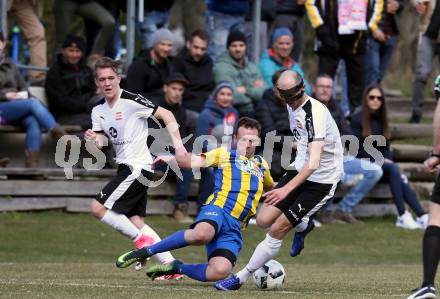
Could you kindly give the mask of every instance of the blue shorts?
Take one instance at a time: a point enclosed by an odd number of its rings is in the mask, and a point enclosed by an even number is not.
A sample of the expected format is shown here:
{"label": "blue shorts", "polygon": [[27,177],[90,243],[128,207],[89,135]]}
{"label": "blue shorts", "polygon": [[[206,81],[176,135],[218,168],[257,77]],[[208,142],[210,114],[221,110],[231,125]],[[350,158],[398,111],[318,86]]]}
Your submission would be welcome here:
{"label": "blue shorts", "polygon": [[216,233],[212,241],[206,245],[208,260],[216,256],[221,256],[226,258],[234,265],[241,250],[243,241],[242,242],[241,226],[239,221],[219,207],[211,204],[202,207],[194,223],[189,227],[194,228],[197,223],[206,222],[212,225],[215,229]]}

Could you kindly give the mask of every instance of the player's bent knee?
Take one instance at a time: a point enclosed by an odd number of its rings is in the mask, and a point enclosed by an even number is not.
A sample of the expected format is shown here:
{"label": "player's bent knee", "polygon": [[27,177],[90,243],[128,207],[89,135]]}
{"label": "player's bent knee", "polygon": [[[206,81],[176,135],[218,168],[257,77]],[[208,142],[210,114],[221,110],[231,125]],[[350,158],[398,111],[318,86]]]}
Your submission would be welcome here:
{"label": "player's bent knee", "polygon": [[267,217],[261,216],[262,217],[257,216],[256,221],[257,225],[261,228],[265,229],[269,228],[272,224],[273,223],[271,219]]}
{"label": "player's bent knee", "polygon": [[92,215],[99,219],[102,219],[104,216],[107,210],[104,206],[95,200],[93,200],[91,204],[91,211]]}

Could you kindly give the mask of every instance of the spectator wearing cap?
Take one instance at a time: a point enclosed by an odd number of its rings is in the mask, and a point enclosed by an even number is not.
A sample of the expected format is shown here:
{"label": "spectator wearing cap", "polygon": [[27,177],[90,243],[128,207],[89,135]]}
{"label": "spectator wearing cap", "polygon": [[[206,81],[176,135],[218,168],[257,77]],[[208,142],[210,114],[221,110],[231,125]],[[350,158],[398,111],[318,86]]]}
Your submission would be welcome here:
{"label": "spectator wearing cap", "polygon": [[215,86],[213,70],[213,62],[209,55],[207,55],[208,39],[207,33],[203,30],[197,30],[192,33],[190,38],[187,42],[185,46],[181,51],[173,60],[172,65],[172,71],[182,73],[189,82],[188,86],[185,89],[182,102],[185,107],[186,108],[200,113],[203,108],[205,103]]}
{"label": "spectator wearing cap", "polygon": [[142,95],[151,101],[157,104],[162,92],[163,86],[171,71],[171,53],[173,45],[173,34],[167,29],[158,29],[153,35],[153,47],[147,50],[143,50],[133,61],[129,67],[127,73],[126,85],[125,88],[131,92],[138,93]]}
{"label": "spectator wearing cap", "polygon": [[153,38],[154,32],[160,29],[164,28],[168,28],[169,23],[170,11],[175,1],[176,0],[163,0],[159,1],[144,1],[144,18],[143,22],[137,21],[137,28],[140,38],[143,49],[150,49],[153,45]]}
{"label": "spectator wearing cap", "polygon": [[[233,108],[233,85],[227,81],[220,81],[216,86],[206,103],[204,108],[199,116],[197,124],[196,136],[214,136],[218,144],[208,143],[203,144],[203,152],[209,151],[220,145],[230,147],[234,129],[239,118],[239,115],[237,110]],[[213,191],[214,181],[214,173],[212,168],[201,168],[201,177],[199,185],[199,194],[198,201],[199,205],[204,204]]]}
{"label": "spectator wearing cap", "polygon": [[265,89],[265,85],[257,65],[249,60],[246,56],[247,45],[245,35],[240,31],[231,31],[227,39],[227,49],[219,58],[214,67],[214,72],[215,80],[217,83],[221,81],[228,81],[232,84],[234,91],[234,96],[233,105],[239,112],[241,117],[246,116],[254,118],[254,103],[259,102]]}
{"label": "spectator wearing cap", "polygon": [[294,36],[294,42],[293,49],[291,53],[291,56],[295,61],[300,62],[303,45],[304,37],[304,21],[305,9],[304,5],[307,0],[278,0],[276,6],[276,14],[274,22],[274,28],[285,27],[290,29]]}
{"label": "spectator wearing cap", "polygon": [[93,104],[98,97],[96,93],[97,89],[94,81],[93,70],[87,66],[84,58],[85,46],[85,41],[80,37],[73,35],[68,35],[62,45],[62,52],[58,54],[55,61],[48,71],[46,83],[45,87],[48,98],[49,108],[60,124],[71,125],[80,125],[85,129],[91,128],[91,119],[90,114],[93,107]]}
{"label": "spectator wearing cap", "polygon": [[96,1],[84,0],[79,1],[77,0],[55,0],[53,3],[53,12],[55,19],[55,54],[59,51],[63,42],[68,34],[71,24],[74,23],[74,19],[75,15],[78,15],[97,24],[101,28],[93,44],[93,47],[91,51],[92,54],[104,54],[105,48],[108,42],[112,37],[113,32],[115,25],[115,20],[109,11],[107,10]]}
{"label": "spectator wearing cap", "polygon": [[248,0],[206,0],[205,27],[209,35],[209,42],[208,53],[215,63],[218,60],[223,51],[229,32],[235,30],[244,30],[245,22],[245,16],[250,8]]}
{"label": "spectator wearing cap", "polygon": [[312,90],[310,85],[305,78],[303,71],[297,62],[292,59],[291,54],[294,44],[293,35],[289,29],[285,27],[281,27],[274,30],[271,39],[271,47],[263,52],[259,65],[262,75],[267,86],[272,86],[272,76],[277,70],[284,69],[292,70],[298,72],[302,77],[306,85],[306,93],[311,94]]}
{"label": "spectator wearing cap", "polygon": [[[182,74],[178,73],[171,73],[165,82],[161,96],[158,102],[158,105],[172,112],[179,126],[179,130],[182,138],[195,133],[195,126],[197,122],[197,119],[193,117],[193,114],[187,111],[182,104],[182,98],[185,88],[188,84],[188,82]],[[183,180],[177,179],[176,190],[176,195],[174,199],[175,208],[173,214],[176,220],[182,223],[190,223],[194,220],[188,216],[188,196],[192,179],[192,170],[182,170]],[[192,142],[188,142],[187,144],[192,144]]]}

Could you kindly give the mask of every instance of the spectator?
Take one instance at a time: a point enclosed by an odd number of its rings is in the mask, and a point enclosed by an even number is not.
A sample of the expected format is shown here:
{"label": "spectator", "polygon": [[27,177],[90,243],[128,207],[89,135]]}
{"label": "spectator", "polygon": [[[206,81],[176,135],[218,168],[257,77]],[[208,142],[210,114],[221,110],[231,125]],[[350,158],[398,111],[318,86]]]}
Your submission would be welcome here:
{"label": "spectator", "polygon": [[[47,46],[46,35],[44,27],[41,23],[37,15],[37,6],[43,4],[39,1],[27,0],[8,0],[9,9],[9,13],[14,16],[15,20],[22,31],[29,44],[30,61],[31,65],[43,68],[47,66]],[[31,84],[36,85],[43,85],[46,77],[45,71],[30,71]]]}
{"label": "spectator", "polygon": [[[321,212],[319,220],[324,223],[332,223],[338,220],[352,224],[361,223],[352,214],[353,209],[377,183],[383,174],[382,168],[378,165],[355,157],[349,154],[345,154],[343,159],[344,175],[342,182],[346,184],[353,178],[360,176],[361,178],[357,183],[342,199],[339,203],[333,215],[332,212],[332,201],[328,202]],[[352,131],[344,115],[337,102],[332,98],[333,80],[330,76],[323,74],[318,76],[315,82],[315,90],[314,97],[326,105],[329,109],[337,125],[341,135],[352,135]]]}
{"label": "spectator", "polygon": [[[365,72],[366,86],[373,84],[379,84],[385,76],[385,73],[391,60],[392,54],[396,44],[397,36],[399,33],[395,15],[403,9],[404,0],[385,0],[386,7],[383,11],[382,16],[382,20],[379,24],[376,34],[371,35],[367,38],[367,42],[365,60]],[[369,9],[371,15],[375,3],[382,0],[370,1]]]}
{"label": "spectator", "polygon": [[[373,149],[380,152],[382,158],[384,158],[382,166],[384,177],[388,180],[393,199],[397,208],[398,214],[396,225],[398,227],[409,229],[426,228],[428,220],[428,216],[421,206],[414,191],[411,188],[406,177],[401,174],[399,166],[393,161],[389,143],[390,137],[390,132],[387,117],[387,112],[384,93],[382,89],[379,85],[370,85],[365,90],[362,101],[362,109],[354,113],[351,120],[351,127],[355,136],[359,137],[359,144],[363,145],[366,138],[371,135],[379,135],[384,137],[386,142],[383,146],[379,145],[379,141],[374,141],[372,144]],[[374,161],[374,158],[365,147],[360,145],[357,158],[368,158],[373,162],[380,163],[383,161]],[[410,206],[415,213],[417,217],[415,222],[412,216],[405,208],[404,201]]]}
{"label": "spectator", "polygon": [[158,29],[153,35],[153,47],[147,50],[143,50],[137,58],[135,58],[129,67],[127,72],[126,89],[132,92],[140,94],[156,104],[160,97],[165,81],[170,74],[171,60],[171,53],[173,45],[173,34],[167,29]]}
{"label": "spectator", "polygon": [[215,63],[217,61],[222,53],[227,40],[228,34],[232,31],[244,31],[245,19],[245,15],[249,9],[249,0],[206,0],[207,5],[205,25],[205,28],[209,34],[209,40],[208,53]]}
{"label": "spectator", "polygon": [[100,31],[95,40],[91,53],[94,54],[104,54],[105,48],[109,40],[111,39],[115,25],[115,21],[112,15],[103,7],[95,1],[85,0],[54,0],[53,9],[55,20],[55,54],[61,49],[61,46],[69,32],[70,26],[73,22],[75,14],[87,19],[89,19],[100,26]]}
{"label": "spectator", "polygon": [[[234,129],[238,120],[238,111],[232,107],[233,99],[233,87],[228,81],[221,81],[216,86],[212,94],[207,101],[203,110],[200,114],[198,121],[196,136],[215,136],[218,145],[206,143],[202,151],[206,152],[212,150],[221,145],[230,148]],[[201,179],[199,185],[199,196],[198,201],[200,205],[204,204],[205,202],[212,193],[214,189],[214,173],[213,168],[201,168]]]}
{"label": "spectator", "polygon": [[344,60],[346,66],[348,82],[348,96],[351,113],[360,105],[365,82],[364,75],[365,74],[364,67],[366,45],[365,41],[366,31],[370,30],[375,38],[379,34],[378,25],[381,20],[381,12],[384,7],[383,0],[377,0],[371,15],[367,18],[367,9],[372,0],[367,1],[361,0],[351,1],[347,1],[327,0],[329,1],[306,1],[305,8],[312,26],[316,29],[316,42],[315,46],[319,61],[319,73],[325,73],[334,78],[340,58]]}
{"label": "spectator", "polygon": [[[182,97],[185,87],[189,83],[181,73],[172,73],[166,80],[163,88],[163,92],[158,103],[158,105],[172,112],[179,126],[180,136],[185,137],[195,132],[196,119],[190,117],[182,104]],[[182,223],[192,223],[193,219],[188,216],[188,196],[192,179],[192,174],[191,170],[182,170],[183,180],[177,179],[176,194],[174,201],[175,208],[173,214],[176,220]]]}
{"label": "spectator", "polygon": [[304,20],[305,10],[304,5],[307,0],[279,0],[276,6],[276,15],[274,23],[274,28],[286,27],[293,33],[294,39],[294,43],[293,48],[291,53],[291,57],[295,62],[300,62],[304,37]]}
{"label": "spectator", "polygon": [[207,99],[215,86],[214,79],[212,59],[207,55],[208,37],[207,33],[203,30],[197,30],[192,33],[190,38],[187,42],[185,47],[181,51],[173,60],[171,67],[173,72],[178,72],[183,74],[189,83],[184,92],[182,102],[184,107],[193,111],[200,112],[203,108]]}
{"label": "spectator", "polygon": [[[104,56],[114,58],[119,61],[121,55],[122,43],[120,31],[120,22],[119,20],[122,12],[126,12],[127,1],[123,0],[94,0],[98,3],[110,13],[114,19],[115,23],[111,37],[108,41],[105,47]],[[89,19],[85,18],[84,19],[85,35],[87,43],[86,46],[85,56],[89,56],[92,52],[93,45],[101,29],[99,25]],[[96,60],[102,57],[102,55],[94,55]]]}
{"label": "spectator", "polygon": [[170,10],[174,3],[174,0],[162,0],[160,1],[144,1],[144,18],[143,22],[137,21],[137,26],[138,32],[140,36],[142,47],[144,50],[151,48],[153,45],[153,33],[162,28],[167,29],[169,24]]}
{"label": "spectator", "polygon": [[62,53],[58,54],[56,60],[50,69],[47,75],[46,88],[50,110],[54,115],[59,123],[67,125],[80,125],[83,129],[87,129],[91,128],[91,112],[94,103],[97,99],[96,94],[97,89],[94,79],[93,70],[87,66],[84,58],[85,46],[85,41],[80,37],[69,34],[62,45]]}
{"label": "spectator", "polygon": [[280,97],[278,89],[275,87],[280,75],[285,69],[275,71],[272,77],[272,87],[265,90],[263,94],[262,99],[258,104],[256,110],[256,119],[260,122],[262,129],[261,140],[267,144],[266,138],[269,132],[276,132],[276,136],[280,136],[282,140],[274,143],[273,153],[270,159],[265,158],[267,162],[271,161],[270,166],[270,172],[274,180],[278,181],[286,171],[283,165],[289,166],[294,159],[295,153],[293,149],[289,157],[289,161],[282,161],[283,148],[285,145],[285,137],[291,137],[293,143],[293,135],[290,126],[287,107],[282,98]]}
{"label": "spectator", "polygon": [[411,123],[419,123],[422,116],[422,110],[424,102],[424,91],[428,78],[432,71],[433,67],[433,62],[434,56],[440,57],[438,51],[440,44],[439,36],[440,22],[440,8],[437,1],[415,0],[410,1],[414,4],[417,12],[420,16],[418,32],[419,31],[417,46],[416,62],[415,79],[413,87],[412,106],[412,115],[409,121]]}
{"label": "spectator", "polygon": [[257,65],[247,59],[246,54],[247,45],[245,35],[239,31],[231,31],[228,36],[226,46],[227,44],[227,50],[219,58],[217,63],[214,67],[215,82],[226,81],[230,81],[234,89],[234,106],[239,112],[241,117],[245,116],[254,118],[254,104],[261,100],[262,95],[264,91],[265,85],[257,66]]}
{"label": "spectator", "polygon": [[26,159],[25,163],[26,167],[33,168],[38,167],[40,149],[41,145],[41,136],[42,130],[48,130],[56,140],[67,133],[57,123],[52,115],[41,103],[38,99],[32,97],[27,88],[25,82],[16,66],[11,59],[5,57],[5,39],[0,31],[0,113],[2,120],[9,124],[22,126],[26,131],[26,140],[25,151]]}
{"label": "spectator", "polygon": [[312,90],[310,85],[304,76],[304,73],[300,66],[291,58],[291,54],[293,47],[293,36],[290,30],[285,27],[279,27],[273,32],[271,40],[271,47],[263,52],[259,67],[265,82],[268,86],[272,86],[272,76],[277,70],[284,69],[294,70],[301,75],[306,85],[306,93],[311,94]]}

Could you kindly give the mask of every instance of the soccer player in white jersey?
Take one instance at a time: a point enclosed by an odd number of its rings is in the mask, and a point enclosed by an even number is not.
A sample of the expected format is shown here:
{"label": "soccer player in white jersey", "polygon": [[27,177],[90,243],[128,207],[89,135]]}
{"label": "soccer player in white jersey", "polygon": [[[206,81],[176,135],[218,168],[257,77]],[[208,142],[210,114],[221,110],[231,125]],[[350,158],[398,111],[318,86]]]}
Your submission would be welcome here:
{"label": "soccer player in white jersey", "polygon": [[215,287],[219,290],[238,290],[255,271],[277,255],[282,244],[283,237],[293,228],[298,232],[307,230],[310,217],[316,213],[334,194],[337,184],[343,175],[343,150],[339,133],[336,123],[325,105],[305,94],[305,86],[301,75],[294,71],[286,70],[279,77],[276,87],[282,99],[286,102],[289,114],[290,126],[297,143],[297,152],[295,160],[292,164],[294,170],[289,170],[280,180],[275,189],[265,193],[265,201],[261,210],[257,216],[257,225],[268,229],[266,237],[256,248],[247,265],[241,271],[227,279],[216,282]]}
{"label": "soccer player in white jersey", "polygon": [[[186,151],[183,146],[176,121],[171,112],[155,105],[140,95],[131,93],[120,88],[119,62],[103,57],[96,62],[95,69],[95,78],[96,84],[104,98],[92,111],[92,129],[87,130],[84,135],[86,140],[101,148],[109,142],[113,145],[116,155],[115,160],[118,165],[117,174],[102,190],[91,203],[91,212],[97,218],[132,240],[138,249],[155,243],[162,240],[152,228],[145,224],[143,219],[146,215],[146,198],[149,180],[152,176],[152,157],[147,146],[148,128],[147,118],[154,117],[164,122],[171,137],[177,155],[185,155]],[[168,251],[154,256],[162,263],[169,263],[175,260]]]}

